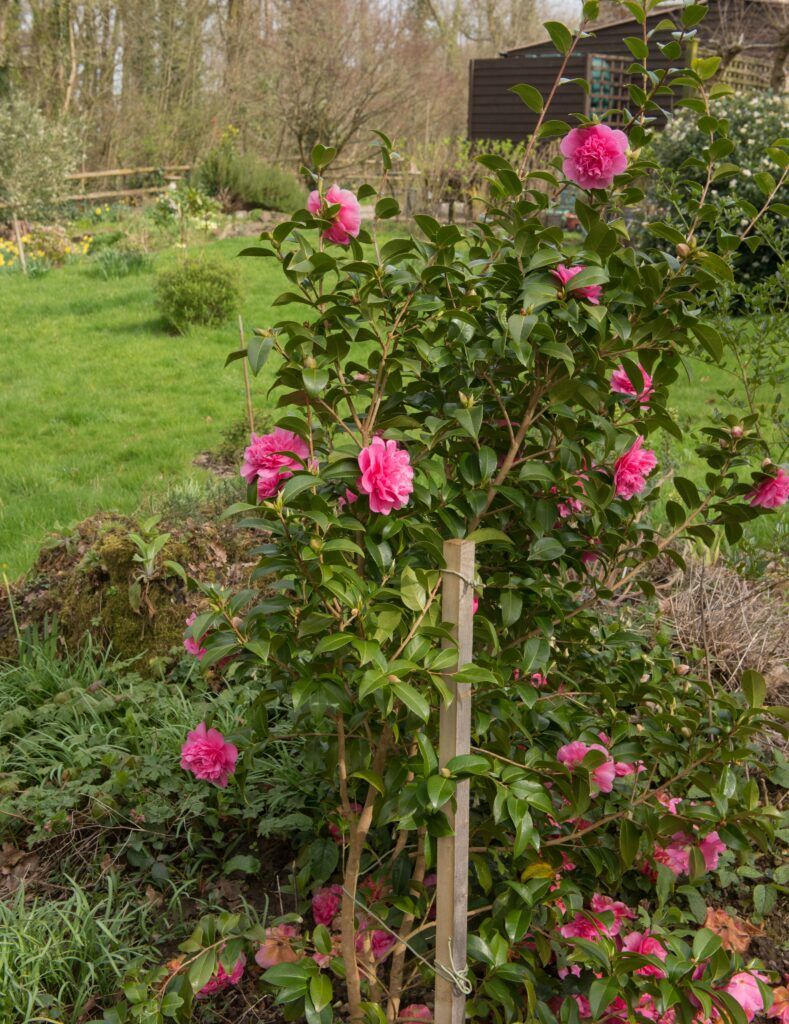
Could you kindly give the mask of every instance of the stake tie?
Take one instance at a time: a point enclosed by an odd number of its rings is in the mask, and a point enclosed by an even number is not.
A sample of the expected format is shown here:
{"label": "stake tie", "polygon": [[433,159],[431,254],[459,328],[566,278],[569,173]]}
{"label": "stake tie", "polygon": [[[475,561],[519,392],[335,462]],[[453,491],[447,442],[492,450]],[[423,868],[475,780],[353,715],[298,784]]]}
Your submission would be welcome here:
{"label": "stake tie", "polygon": [[367,915],[371,917],[387,932],[407,948],[409,952],[432,971],[437,973],[452,984],[457,994],[468,996],[473,992],[473,985],[468,975],[468,964],[459,969],[455,964],[451,936],[448,941],[450,967],[445,966],[437,960],[431,962],[411,946],[409,942],[402,938],[381,919],[378,915],[349,892],[343,885],[341,890]]}

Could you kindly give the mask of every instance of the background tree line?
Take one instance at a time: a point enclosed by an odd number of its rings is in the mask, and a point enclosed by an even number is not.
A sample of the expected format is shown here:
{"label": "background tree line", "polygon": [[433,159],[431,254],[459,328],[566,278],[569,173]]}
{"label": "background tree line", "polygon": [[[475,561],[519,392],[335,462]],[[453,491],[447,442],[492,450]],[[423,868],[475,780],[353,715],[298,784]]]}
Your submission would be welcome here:
{"label": "background tree line", "polygon": [[297,167],[318,139],[341,150],[341,164],[351,162],[364,127],[380,126],[400,139],[423,142],[464,133],[467,95],[467,61],[470,56],[487,56],[540,37],[543,18],[572,11],[546,0],[310,0],[0,0],[0,97],[12,95],[33,101],[52,120],[74,119],[81,127],[83,165],[91,168],[190,161],[219,141],[230,124],[238,130],[240,148],[287,166]]}

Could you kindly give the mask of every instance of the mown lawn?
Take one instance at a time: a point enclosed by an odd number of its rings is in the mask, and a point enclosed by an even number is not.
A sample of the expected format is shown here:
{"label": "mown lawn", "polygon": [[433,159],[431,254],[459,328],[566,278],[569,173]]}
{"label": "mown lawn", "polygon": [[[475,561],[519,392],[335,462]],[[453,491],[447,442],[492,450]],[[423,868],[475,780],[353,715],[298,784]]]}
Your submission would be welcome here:
{"label": "mown lawn", "polygon": [[[187,337],[172,336],[158,316],[154,299],[154,274],[148,273],[105,282],[86,260],[29,281],[16,274],[0,276],[0,307],[3,317],[0,348],[0,415],[0,563],[12,577],[30,566],[47,531],[67,525],[99,510],[133,511],[144,496],[172,481],[200,473],[190,464],[197,453],[218,443],[222,431],[245,414],[241,363],[222,369],[227,353],[238,346],[237,326],[193,330]],[[272,261],[234,258],[249,240],[232,239],[210,243],[205,249],[211,260],[233,263],[241,282],[246,329],[271,323],[271,301],[283,287]],[[255,384],[261,403],[269,379],[264,369]],[[175,259],[172,253],[156,256],[157,268]]]}
{"label": "mown lawn", "polygon": [[[29,568],[46,534],[100,510],[132,511],[150,494],[202,472],[191,464],[197,452],[217,445],[223,432],[245,414],[240,363],[223,368],[227,353],[239,345],[234,323],[218,329],[195,329],[186,337],[170,335],[157,314],[152,273],[104,282],[87,260],[30,281],[16,275],[0,275],[0,308],[4,314],[0,350],[0,402],[2,433],[0,452],[0,567],[13,576]],[[248,240],[213,241],[201,248],[211,260],[232,264],[240,277],[246,330],[278,319],[284,311],[269,305],[284,284],[274,261],[235,259]],[[671,402],[686,427],[701,423],[716,404],[715,389],[731,386],[732,378],[716,368],[691,360],[692,379],[683,379],[676,387]],[[680,444],[668,438],[671,459],[677,471],[701,481],[704,473],[694,460],[692,440]],[[775,516],[751,525],[747,533],[765,543],[776,528]],[[267,367],[255,381],[256,405],[264,405],[271,376]],[[176,258],[172,251],[155,257],[159,268]]]}

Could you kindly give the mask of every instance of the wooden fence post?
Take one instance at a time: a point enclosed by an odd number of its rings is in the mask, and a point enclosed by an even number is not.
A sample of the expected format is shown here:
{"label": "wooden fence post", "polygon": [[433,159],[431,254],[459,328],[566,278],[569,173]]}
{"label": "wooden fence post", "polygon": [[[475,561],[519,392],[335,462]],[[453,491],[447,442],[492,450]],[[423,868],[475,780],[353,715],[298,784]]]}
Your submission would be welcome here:
{"label": "wooden fence post", "polygon": [[[454,811],[450,802],[443,808],[453,828],[453,835],[437,839],[436,938],[436,963],[454,972],[462,971],[466,968],[467,938],[469,836],[469,780],[458,782]],[[475,544],[469,541],[452,540],[444,543],[443,552],[446,566],[442,584],[442,619],[452,625],[457,644],[457,669],[472,660]],[[440,713],[439,764],[443,768],[454,756],[470,753],[471,719],[471,685],[456,682],[452,671],[447,671],[445,680],[453,699],[449,705],[442,705]],[[464,1024],[466,994],[438,970],[435,977],[435,1024]]]}

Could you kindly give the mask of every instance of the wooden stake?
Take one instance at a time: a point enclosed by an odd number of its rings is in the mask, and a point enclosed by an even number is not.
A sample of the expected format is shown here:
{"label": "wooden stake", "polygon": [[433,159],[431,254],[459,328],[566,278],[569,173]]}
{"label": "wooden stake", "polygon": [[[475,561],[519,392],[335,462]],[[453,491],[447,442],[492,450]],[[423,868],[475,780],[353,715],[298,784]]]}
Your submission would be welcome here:
{"label": "wooden stake", "polygon": [[[246,407],[249,426],[250,438],[254,433],[254,416],[250,385],[248,365],[248,358],[245,354],[242,361],[245,390]],[[239,324],[240,340],[241,348],[246,348],[242,315],[239,315],[238,320]]]}
{"label": "wooden stake", "polygon": [[22,270],[25,275],[28,273],[27,262],[20,224],[15,213],[12,213],[12,225],[14,233],[17,250],[18,259]]}
{"label": "wooden stake", "polygon": [[[457,785],[454,812],[450,803],[443,808],[453,828],[453,835],[438,839],[437,846],[437,869],[436,962],[449,970],[460,972],[466,968],[467,941],[469,831],[469,780],[464,780]],[[457,646],[457,669],[472,661],[475,543],[467,541],[454,540],[445,542],[443,552],[446,565],[442,586],[442,616],[444,621],[452,624]],[[445,673],[445,682],[453,697],[450,705],[442,705],[440,714],[439,763],[442,769],[454,756],[470,753],[471,717],[471,686],[454,680],[453,670]],[[464,1024],[466,995],[451,981],[437,971],[435,978],[435,1024]]]}

